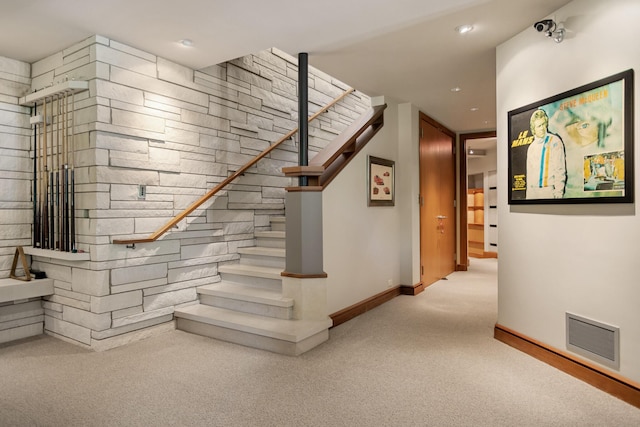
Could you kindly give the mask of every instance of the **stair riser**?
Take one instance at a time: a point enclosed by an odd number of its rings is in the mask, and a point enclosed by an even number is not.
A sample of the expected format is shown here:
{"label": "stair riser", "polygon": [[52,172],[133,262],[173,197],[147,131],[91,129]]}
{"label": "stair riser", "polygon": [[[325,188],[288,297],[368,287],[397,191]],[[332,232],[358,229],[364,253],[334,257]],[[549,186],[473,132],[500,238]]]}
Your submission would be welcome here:
{"label": "stair riser", "polygon": [[282,268],[284,271],[285,265],[285,258],[280,257],[276,257],[256,255],[246,254],[242,254],[240,260],[240,264],[249,265],[255,265],[269,267],[278,268]]}
{"label": "stair riser", "polygon": [[286,225],[284,222],[271,222],[271,230],[274,231],[285,231]]}
{"label": "stair riser", "polygon": [[286,355],[295,356],[299,355],[328,340],[329,336],[328,329],[320,332],[296,343],[225,328],[178,317],[176,320],[176,325],[177,329],[192,333],[233,343]]}
{"label": "stair riser", "polygon": [[258,303],[216,296],[200,294],[200,303],[216,307],[248,313],[288,320],[292,319],[293,311],[292,307],[279,307]]}
{"label": "stair riser", "polygon": [[261,287],[277,291],[282,291],[282,279],[273,279],[258,277],[234,274],[220,272],[222,280],[230,282],[253,286],[257,287]]}
{"label": "stair riser", "polygon": [[257,237],[256,240],[256,245],[258,246],[274,248],[285,248],[285,239],[277,238],[261,237]]}

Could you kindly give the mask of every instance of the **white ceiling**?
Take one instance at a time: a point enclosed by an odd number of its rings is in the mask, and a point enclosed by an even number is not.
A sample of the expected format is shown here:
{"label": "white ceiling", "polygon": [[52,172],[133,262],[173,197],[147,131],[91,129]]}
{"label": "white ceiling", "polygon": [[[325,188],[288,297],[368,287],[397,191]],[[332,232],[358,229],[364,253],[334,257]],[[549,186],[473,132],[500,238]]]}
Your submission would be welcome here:
{"label": "white ceiling", "polygon": [[[570,1],[558,0],[267,0],[0,0],[0,56],[33,63],[96,33],[190,67],[198,69],[275,46],[294,56],[301,52],[309,52],[309,64],[372,96],[383,95],[401,102],[411,102],[427,114],[456,132],[495,129],[495,47],[523,30],[535,31],[531,25]],[[473,24],[474,32],[460,36],[453,28],[462,24]],[[182,48],[177,41],[186,38],[193,40],[194,47]],[[461,91],[454,93],[452,87],[460,87]]]}

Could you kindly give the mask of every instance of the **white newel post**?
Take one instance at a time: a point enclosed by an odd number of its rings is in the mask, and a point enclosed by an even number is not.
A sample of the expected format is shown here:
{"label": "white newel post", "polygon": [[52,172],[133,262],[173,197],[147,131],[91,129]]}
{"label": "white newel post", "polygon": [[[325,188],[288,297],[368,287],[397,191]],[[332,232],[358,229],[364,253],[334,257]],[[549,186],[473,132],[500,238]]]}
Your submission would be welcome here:
{"label": "white newel post", "polygon": [[294,318],[304,320],[322,320],[327,318],[327,286],[326,279],[327,275],[323,270],[322,200],[322,192],[313,187],[293,187],[287,189],[286,204],[286,265],[283,274],[283,297],[294,298]]}

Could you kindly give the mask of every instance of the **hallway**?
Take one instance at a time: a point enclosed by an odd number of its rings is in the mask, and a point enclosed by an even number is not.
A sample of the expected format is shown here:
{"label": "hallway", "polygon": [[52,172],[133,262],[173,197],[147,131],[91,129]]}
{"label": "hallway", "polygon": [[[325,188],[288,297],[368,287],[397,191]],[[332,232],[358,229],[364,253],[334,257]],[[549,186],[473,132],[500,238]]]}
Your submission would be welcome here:
{"label": "hallway", "polygon": [[401,296],[331,330],[329,341],[299,357],[283,356],[174,331],[102,353],[90,352],[46,335],[0,346],[0,425],[5,426],[201,426],[629,426],[640,425],[640,410],[627,404],[493,339],[493,329],[496,319],[496,259],[473,259],[469,272],[457,272],[431,286],[417,297]]}

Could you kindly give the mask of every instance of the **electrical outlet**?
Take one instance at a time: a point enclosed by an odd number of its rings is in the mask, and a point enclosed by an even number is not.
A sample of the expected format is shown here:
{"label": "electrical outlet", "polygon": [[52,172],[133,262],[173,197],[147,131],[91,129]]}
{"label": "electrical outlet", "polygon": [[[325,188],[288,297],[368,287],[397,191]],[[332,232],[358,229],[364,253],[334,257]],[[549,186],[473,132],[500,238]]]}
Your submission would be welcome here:
{"label": "electrical outlet", "polygon": [[392,279],[388,279],[387,284],[389,289],[390,288],[394,285],[393,284]]}

